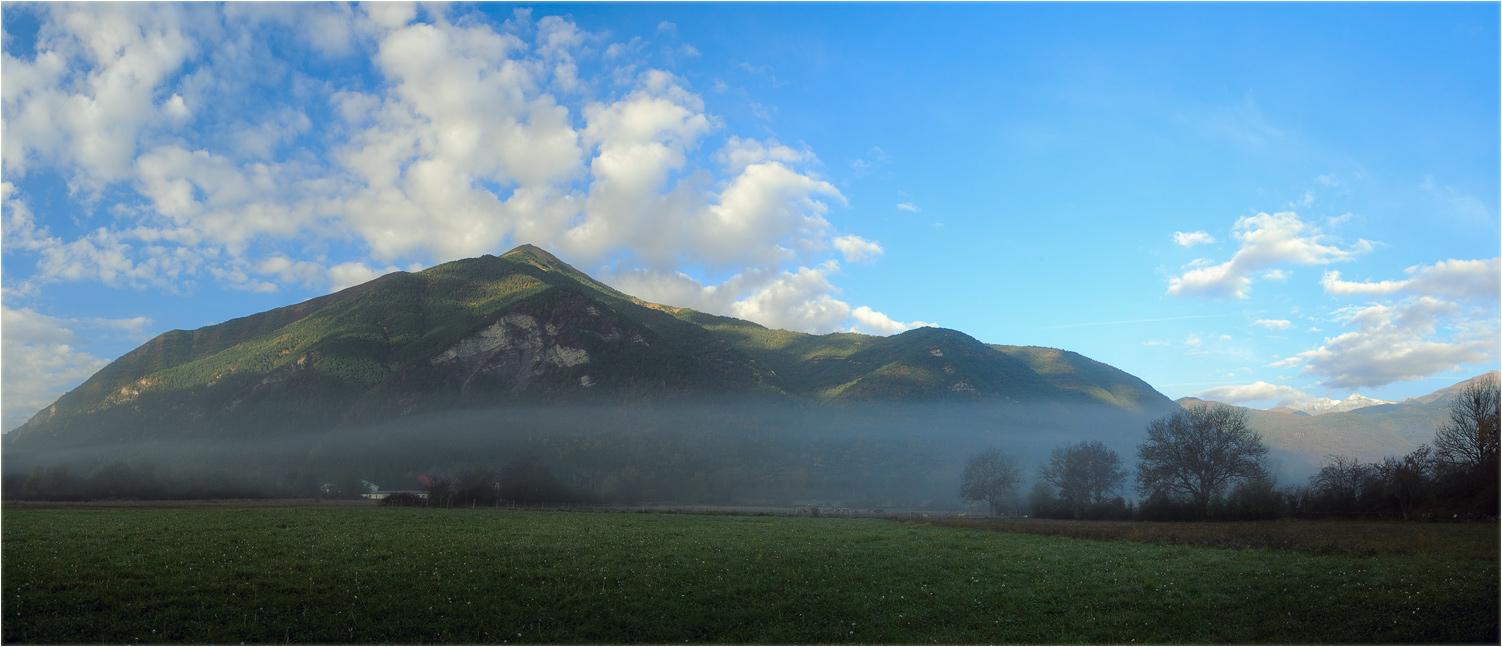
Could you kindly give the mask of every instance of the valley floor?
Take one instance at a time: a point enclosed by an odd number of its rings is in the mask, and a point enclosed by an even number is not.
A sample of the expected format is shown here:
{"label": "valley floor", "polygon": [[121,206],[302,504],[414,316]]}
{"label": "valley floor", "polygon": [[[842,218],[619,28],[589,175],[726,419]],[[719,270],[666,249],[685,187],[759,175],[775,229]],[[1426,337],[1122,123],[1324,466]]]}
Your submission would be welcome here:
{"label": "valley floor", "polygon": [[[1345,524],[1337,522],[1268,522],[1298,535],[1329,535],[1332,546],[1363,536],[1356,550],[1221,548],[1123,536],[1083,539],[1069,522],[978,522],[600,512],[399,509],[368,507],[81,508],[28,509],[7,505],[2,514],[5,644],[310,643],[881,644],[1104,644],[1497,643],[1499,606],[1498,525],[1491,524]],[[1209,524],[1163,524],[1186,534],[1227,534]],[[960,523],[1010,531],[988,532],[939,525]],[[1396,548],[1382,549],[1385,530]]]}

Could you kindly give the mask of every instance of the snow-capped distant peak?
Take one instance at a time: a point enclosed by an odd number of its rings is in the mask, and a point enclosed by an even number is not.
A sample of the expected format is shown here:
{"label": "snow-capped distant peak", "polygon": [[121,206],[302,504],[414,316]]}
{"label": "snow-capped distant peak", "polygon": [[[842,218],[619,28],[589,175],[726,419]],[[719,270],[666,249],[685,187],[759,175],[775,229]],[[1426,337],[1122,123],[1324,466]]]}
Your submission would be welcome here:
{"label": "snow-capped distant peak", "polygon": [[1328,398],[1320,398],[1299,403],[1286,405],[1290,408],[1313,415],[1336,412],[1344,412],[1371,406],[1394,403],[1395,402],[1365,397],[1357,393],[1353,393],[1345,399],[1338,401]]}

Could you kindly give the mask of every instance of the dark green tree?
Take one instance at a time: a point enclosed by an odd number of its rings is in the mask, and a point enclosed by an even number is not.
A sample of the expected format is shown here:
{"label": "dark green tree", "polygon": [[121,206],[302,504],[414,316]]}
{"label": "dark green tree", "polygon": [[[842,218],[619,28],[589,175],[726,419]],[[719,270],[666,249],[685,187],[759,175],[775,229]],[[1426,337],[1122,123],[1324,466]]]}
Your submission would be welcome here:
{"label": "dark green tree", "polygon": [[1004,453],[997,449],[991,448],[972,455],[967,459],[962,474],[959,496],[963,501],[987,503],[990,514],[995,515],[999,505],[1014,496],[1017,487],[1021,480],[1022,471],[1014,457]]}
{"label": "dark green tree", "polygon": [[1057,488],[1061,501],[1078,515],[1082,514],[1088,507],[1103,503],[1122,486],[1128,474],[1122,469],[1120,456],[1097,440],[1064,445],[1053,450],[1049,461],[1040,467],[1038,477]]}

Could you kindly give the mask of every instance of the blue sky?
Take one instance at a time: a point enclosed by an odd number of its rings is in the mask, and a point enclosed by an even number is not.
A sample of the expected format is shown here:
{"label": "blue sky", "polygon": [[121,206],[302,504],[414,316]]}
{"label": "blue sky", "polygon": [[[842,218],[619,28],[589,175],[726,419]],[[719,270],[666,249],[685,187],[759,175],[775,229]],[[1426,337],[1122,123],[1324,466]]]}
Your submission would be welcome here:
{"label": "blue sky", "polygon": [[195,328],[309,298],[380,275],[534,243],[636,296],[815,333],[850,329],[884,335],[927,323],[962,330],[985,342],[1066,348],[1138,375],[1172,398],[1193,395],[1262,407],[1359,393],[1392,400],[1425,394],[1499,365],[1499,5],[1492,3],[847,4],[233,5],[9,3],[3,7],[3,428],[11,429],[117,356],[165,330]]}

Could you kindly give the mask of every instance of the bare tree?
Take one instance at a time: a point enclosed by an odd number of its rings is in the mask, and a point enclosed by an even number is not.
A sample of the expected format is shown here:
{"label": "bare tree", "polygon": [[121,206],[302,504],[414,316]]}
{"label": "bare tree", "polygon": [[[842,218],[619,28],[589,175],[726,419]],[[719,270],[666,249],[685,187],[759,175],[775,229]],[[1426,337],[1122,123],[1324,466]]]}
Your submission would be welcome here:
{"label": "bare tree", "polygon": [[959,496],[964,501],[988,503],[990,514],[994,515],[999,504],[1015,495],[1015,490],[1021,481],[1022,471],[1014,457],[992,448],[970,456],[964,466]]}
{"label": "bare tree", "polygon": [[1439,460],[1452,468],[1469,469],[1479,466],[1488,459],[1496,461],[1499,449],[1499,386],[1497,380],[1490,375],[1470,382],[1453,397],[1449,418],[1438,426],[1434,443],[1435,453]]}
{"label": "bare tree", "polygon": [[1372,473],[1372,466],[1362,463],[1353,456],[1327,455],[1321,466],[1321,470],[1312,478],[1315,485],[1329,496],[1344,502],[1354,502]]}
{"label": "bare tree", "polygon": [[1149,423],[1147,427],[1148,439],[1138,447],[1139,464],[1137,478],[1139,491],[1145,495],[1159,493],[1188,497],[1204,509],[1211,499],[1237,480],[1266,476],[1262,460],[1268,452],[1259,435],[1249,429],[1246,410],[1225,406],[1203,406],[1190,409],[1181,409]]}
{"label": "bare tree", "polygon": [[1101,441],[1096,440],[1064,445],[1053,450],[1049,461],[1039,468],[1039,478],[1058,488],[1062,500],[1070,507],[1077,510],[1082,507],[1101,503],[1121,486],[1126,477],[1126,472],[1122,469],[1119,455],[1105,446]]}
{"label": "bare tree", "polygon": [[1420,447],[1401,458],[1388,457],[1377,467],[1383,483],[1384,494],[1395,504],[1404,520],[1410,519],[1415,506],[1424,502],[1433,496],[1438,477],[1438,464],[1430,445],[1420,445]]}
{"label": "bare tree", "polygon": [[1338,455],[1327,455],[1318,473],[1310,479],[1318,496],[1319,503],[1323,506],[1322,512],[1350,513],[1360,511],[1364,493],[1371,490],[1378,476],[1375,465],[1362,463],[1354,457]]}

